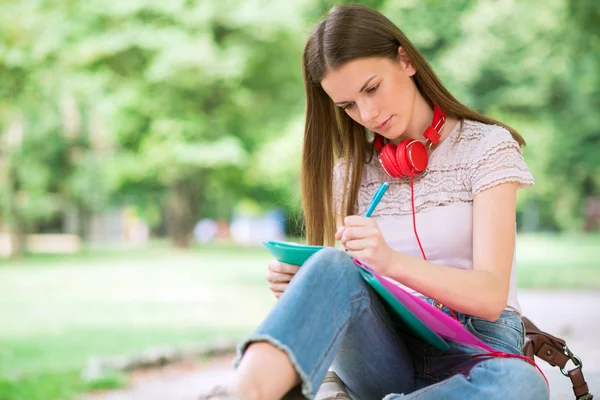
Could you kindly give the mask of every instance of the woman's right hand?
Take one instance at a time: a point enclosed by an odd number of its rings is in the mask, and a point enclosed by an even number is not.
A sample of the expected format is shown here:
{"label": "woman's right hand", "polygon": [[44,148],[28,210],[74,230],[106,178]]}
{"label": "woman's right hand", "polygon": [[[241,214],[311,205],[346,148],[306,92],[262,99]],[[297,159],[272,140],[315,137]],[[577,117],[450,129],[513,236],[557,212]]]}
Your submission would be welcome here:
{"label": "woman's right hand", "polygon": [[300,267],[284,263],[274,259],[268,265],[268,273],[266,277],[269,284],[269,288],[273,293],[278,300],[287,288],[291,280],[298,271]]}

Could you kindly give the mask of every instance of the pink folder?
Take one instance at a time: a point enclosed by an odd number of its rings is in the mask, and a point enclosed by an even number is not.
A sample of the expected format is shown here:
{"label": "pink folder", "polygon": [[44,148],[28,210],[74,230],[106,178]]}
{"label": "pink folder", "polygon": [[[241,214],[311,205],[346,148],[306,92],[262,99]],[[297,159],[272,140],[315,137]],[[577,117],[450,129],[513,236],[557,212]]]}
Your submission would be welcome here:
{"label": "pink folder", "polygon": [[421,299],[407,292],[375,272],[367,265],[354,258],[354,262],[359,266],[370,272],[389,293],[393,295],[405,308],[413,314],[428,328],[435,333],[444,338],[470,346],[491,352],[498,352],[496,350],[482,341],[471,333],[460,323],[440,310]]}

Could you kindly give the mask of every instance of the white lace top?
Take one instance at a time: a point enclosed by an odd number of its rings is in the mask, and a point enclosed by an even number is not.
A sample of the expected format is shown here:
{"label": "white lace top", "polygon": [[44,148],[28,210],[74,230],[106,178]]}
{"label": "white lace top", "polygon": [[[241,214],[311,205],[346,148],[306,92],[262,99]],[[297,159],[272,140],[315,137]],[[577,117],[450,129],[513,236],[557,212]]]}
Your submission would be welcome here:
{"label": "white lace top", "polygon": [[[530,186],[535,182],[523,158],[520,147],[507,130],[502,127],[466,120],[461,131],[459,122],[448,137],[431,153],[427,169],[414,179],[415,201],[417,231],[428,261],[440,265],[468,269],[473,269],[472,234],[472,200],[476,194],[486,189],[505,182],[518,182],[520,187]],[[372,215],[376,219],[386,241],[394,250],[422,258],[413,230],[409,178],[390,178],[383,170],[375,156],[365,166],[357,203],[355,207],[356,215],[364,215],[375,192],[383,181],[389,182],[389,188]],[[339,160],[334,169],[334,196],[338,213],[340,209],[345,161]],[[515,260],[513,254],[513,265],[507,307],[520,311],[515,282]],[[404,287],[414,293],[412,289]]]}

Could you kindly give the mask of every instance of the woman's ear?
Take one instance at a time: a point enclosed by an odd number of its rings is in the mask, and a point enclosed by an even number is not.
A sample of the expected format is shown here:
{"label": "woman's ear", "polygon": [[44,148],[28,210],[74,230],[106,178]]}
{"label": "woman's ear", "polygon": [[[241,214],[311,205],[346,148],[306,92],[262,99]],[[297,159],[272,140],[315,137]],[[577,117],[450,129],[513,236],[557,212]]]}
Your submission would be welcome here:
{"label": "woman's ear", "polygon": [[399,62],[403,69],[407,72],[409,76],[413,76],[416,74],[417,70],[412,61],[408,55],[405,49],[401,46],[399,46],[398,49]]}

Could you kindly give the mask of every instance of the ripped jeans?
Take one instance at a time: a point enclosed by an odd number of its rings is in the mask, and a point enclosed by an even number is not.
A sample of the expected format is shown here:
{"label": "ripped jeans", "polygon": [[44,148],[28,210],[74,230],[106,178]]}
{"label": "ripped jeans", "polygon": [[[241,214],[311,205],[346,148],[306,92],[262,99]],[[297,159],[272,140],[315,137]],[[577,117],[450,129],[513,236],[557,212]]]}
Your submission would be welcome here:
{"label": "ripped jeans", "polygon": [[[462,399],[541,400],[549,398],[549,389],[543,377],[534,366],[523,360],[511,358],[472,358],[477,350],[450,341],[449,351],[443,352],[417,338],[402,328],[401,323],[388,313],[377,295],[363,280],[356,266],[348,255],[338,249],[326,248],[313,255],[302,267],[264,321],[238,348],[237,365],[248,345],[255,341],[267,341],[286,352],[300,377],[303,395],[309,399],[313,398],[330,366],[345,384],[352,398],[360,400],[387,399]],[[456,312],[459,321],[470,331],[492,347],[508,353],[521,354],[524,337],[524,329],[518,314],[507,310],[494,322]]]}

